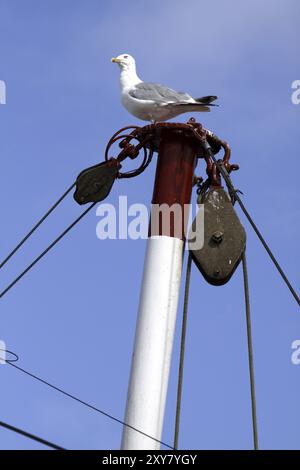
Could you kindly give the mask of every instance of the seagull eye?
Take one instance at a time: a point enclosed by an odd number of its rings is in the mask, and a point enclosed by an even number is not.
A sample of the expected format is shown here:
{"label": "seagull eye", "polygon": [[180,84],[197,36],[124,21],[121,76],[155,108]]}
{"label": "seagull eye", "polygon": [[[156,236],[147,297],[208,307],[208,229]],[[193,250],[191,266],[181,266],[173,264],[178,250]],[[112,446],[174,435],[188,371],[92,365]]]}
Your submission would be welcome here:
{"label": "seagull eye", "polygon": [[128,55],[124,55],[125,60],[127,57],[128,59]]}

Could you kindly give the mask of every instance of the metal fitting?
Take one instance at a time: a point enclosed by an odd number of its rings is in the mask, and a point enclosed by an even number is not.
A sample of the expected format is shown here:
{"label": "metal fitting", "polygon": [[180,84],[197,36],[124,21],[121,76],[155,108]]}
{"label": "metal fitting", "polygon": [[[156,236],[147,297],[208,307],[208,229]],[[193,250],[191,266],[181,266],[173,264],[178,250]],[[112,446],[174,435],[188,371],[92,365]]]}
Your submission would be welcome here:
{"label": "metal fitting", "polygon": [[224,233],[220,231],[217,231],[213,233],[211,237],[211,240],[218,244],[222,242]]}

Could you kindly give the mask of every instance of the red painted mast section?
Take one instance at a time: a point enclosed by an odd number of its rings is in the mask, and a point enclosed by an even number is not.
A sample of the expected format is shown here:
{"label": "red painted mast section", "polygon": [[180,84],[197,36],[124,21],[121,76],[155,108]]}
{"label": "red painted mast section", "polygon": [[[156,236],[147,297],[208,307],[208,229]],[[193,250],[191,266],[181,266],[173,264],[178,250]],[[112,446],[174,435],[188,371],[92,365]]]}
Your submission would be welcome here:
{"label": "red painted mast section", "polygon": [[187,222],[187,217],[182,217],[185,213],[185,206],[190,204],[194,171],[197,161],[197,152],[199,145],[194,137],[188,136],[186,131],[169,128],[163,128],[161,134],[159,146],[158,156],[152,203],[156,205],[166,204],[170,206],[177,204],[181,207],[182,218],[180,222],[180,231],[175,227],[179,227],[172,216],[170,223],[170,229],[169,233],[165,233],[164,226],[161,219],[159,225],[154,226],[150,222],[149,233],[151,236],[158,235],[165,235],[185,239],[185,233]]}

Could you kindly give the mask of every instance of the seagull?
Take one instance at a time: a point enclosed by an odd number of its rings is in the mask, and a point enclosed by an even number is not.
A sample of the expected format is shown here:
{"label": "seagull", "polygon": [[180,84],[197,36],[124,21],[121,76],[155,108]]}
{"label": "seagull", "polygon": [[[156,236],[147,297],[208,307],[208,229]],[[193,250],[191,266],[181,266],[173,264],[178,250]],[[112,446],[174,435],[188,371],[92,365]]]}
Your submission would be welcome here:
{"label": "seagull", "polygon": [[207,96],[199,98],[194,98],[187,93],[183,92],[179,92],[160,84],[148,82],[144,82],[137,76],[135,60],[130,54],[122,54],[112,58],[111,62],[118,64],[121,72],[120,75],[121,101],[123,105],[129,113],[142,120],[149,121],[153,123],[170,119],[187,112],[210,112],[210,106],[218,106],[211,103],[217,99],[217,96]]}

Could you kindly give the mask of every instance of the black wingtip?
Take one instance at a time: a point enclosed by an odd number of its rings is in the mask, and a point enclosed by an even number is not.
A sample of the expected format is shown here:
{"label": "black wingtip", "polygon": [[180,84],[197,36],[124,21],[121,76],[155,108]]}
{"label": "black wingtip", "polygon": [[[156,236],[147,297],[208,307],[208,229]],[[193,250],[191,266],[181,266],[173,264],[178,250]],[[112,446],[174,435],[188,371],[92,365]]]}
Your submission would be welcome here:
{"label": "black wingtip", "polygon": [[210,104],[214,101],[218,99],[218,97],[214,95],[210,95],[208,96],[197,98],[195,98],[195,101],[202,104]]}

